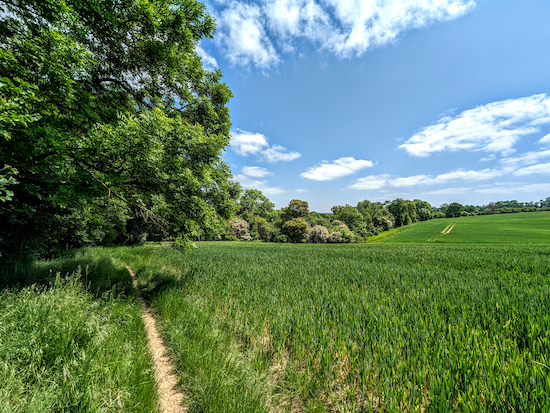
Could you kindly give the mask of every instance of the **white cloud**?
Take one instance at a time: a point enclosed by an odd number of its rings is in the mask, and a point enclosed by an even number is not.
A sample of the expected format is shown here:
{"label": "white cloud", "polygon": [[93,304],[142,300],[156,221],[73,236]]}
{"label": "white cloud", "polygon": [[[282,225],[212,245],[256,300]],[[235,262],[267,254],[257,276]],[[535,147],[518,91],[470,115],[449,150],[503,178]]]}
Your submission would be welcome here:
{"label": "white cloud", "polygon": [[248,2],[240,0],[218,2],[218,8],[222,9],[217,17],[219,37],[229,59],[234,64],[248,65],[252,63],[262,69],[278,63],[279,57],[272,41],[284,52],[292,51],[294,41],[301,38],[306,39],[322,49],[328,50],[339,57],[345,58],[365,53],[369,49],[390,43],[405,31],[442,21],[448,21],[459,17],[471,11],[476,4],[474,0],[403,0],[381,1],[341,0],[268,0]]}
{"label": "white cloud", "polygon": [[495,160],[497,158],[495,154],[491,154],[487,156],[480,159],[480,162],[483,162]]}
{"label": "white cloud", "polygon": [[266,146],[268,146],[267,139],[263,134],[256,133],[244,131],[244,130],[237,129],[231,132],[231,139],[230,146],[234,148],[235,152],[239,155],[243,156],[247,156],[250,154],[256,154],[260,152]]}
{"label": "white cloud", "polygon": [[283,188],[279,187],[273,187],[269,186],[267,180],[256,180],[242,174],[236,174],[233,179],[241,184],[243,188],[250,189],[257,189],[262,191],[263,193],[273,195],[280,194],[286,192]]}
{"label": "white cloud", "polygon": [[416,176],[404,177],[400,177],[388,180],[389,185],[396,187],[405,187],[416,186],[422,184],[432,183],[433,179],[428,175],[414,175]]}
{"label": "white cloud", "polygon": [[198,46],[197,45],[196,50],[197,54],[201,57],[203,63],[203,67],[209,70],[213,70],[218,67],[218,65],[216,59],[212,56],[207,53],[202,47]]}
{"label": "white cloud", "polygon": [[475,1],[457,0],[429,0],[425,1],[411,0],[379,1],[344,0],[325,0],[334,9],[334,15],[342,28],[341,32],[329,39],[327,47],[340,56],[347,57],[354,54],[360,55],[372,47],[386,44],[392,42],[404,31],[425,26],[434,22],[451,20],[463,15],[472,9],[475,5]]}
{"label": "white cloud", "polygon": [[397,188],[402,187],[409,187],[423,185],[430,185],[446,183],[458,180],[477,181],[491,179],[502,175],[506,172],[496,169],[486,169],[478,171],[472,170],[465,171],[461,168],[437,176],[433,179],[431,175],[418,175],[406,177],[393,177],[387,174],[381,175],[374,175],[359,179],[356,183],[347,187],[349,189],[380,189],[386,186],[389,186]]}
{"label": "white cloud", "polygon": [[273,163],[281,161],[291,161],[301,157],[301,154],[295,151],[288,151],[285,147],[278,145],[269,146],[267,138],[263,134],[245,131],[240,129],[236,129],[231,132],[231,140],[230,145],[238,155],[245,156],[254,154],[270,163]]}
{"label": "white cloud", "polygon": [[456,170],[446,173],[438,175],[433,181],[433,183],[444,183],[460,179],[470,181],[476,181],[490,179],[503,175],[504,173],[503,171],[495,169],[484,169],[479,171],[471,170],[466,171],[461,168]]}
{"label": "white cloud", "polygon": [[357,160],[352,157],[342,157],[332,162],[322,161],[321,164],[309,168],[300,175],[303,177],[311,180],[322,181],[329,181],[352,174],[362,169],[373,166],[373,162],[366,160]]}
{"label": "white cloud", "polygon": [[454,117],[444,117],[435,124],[422,129],[399,147],[404,149],[410,154],[416,156],[426,156],[435,152],[464,150],[494,152],[499,152],[506,156],[512,152],[513,145],[523,136],[538,132],[541,125],[550,123],[550,99],[544,93],[527,97],[496,102],[465,111]]}
{"label": "white cloud", "polygon": [[271,175],[275,175],[273,173],[264,168],[256,166],[244,166],[242,169],[242,174],[251,177],[259,178]]}
{"label": "white cloud", "polygon": [[261,68],[267,68],[277,63],[279,59],[275,50],[264,28],[265,20],[261,9],[258,5],[243,3],[236,1],[232,1],[226,9],[222,11],[217,20],[219,34],[217,40],[223,44],[226,55],[231,63],[247,66],[251,63]]}
{"label": "white cloud", "polygon": [[521,166],[532,165],[538,163],[539,160],[545,158],[550,157],[550,150],[544,150],[540,151],[534,151],[525,153],[520,156],[504,158],[500,160],[501,165],[506,169],[511,171]]}
{"label": "white cloud", "polygon": [[387,182],[391,175],[385,174],[379,175],[372,175],[362,178],[358,179],[356,183],[351,185],[347,187],[348,189],[365,190],[369,190],[380,189],[386,186]]}
{"label": "white cloud", "polygon": [[539,164],[526,167],[517,170],[512,173],[516,176],[522,176],[532,174],[550,174],[550,163],[546,163],[542,164]]}
{"label": "white cloud", "polygon": [[271,163],[282,161],[291,161],[301,157],[301,154],[295,151],[287,152],[287,148],[279,145],[273,145],[262,152],[262,154],[267,161]]}
{"label": "white cloud", "polygon": [[539,140],[538,143],[549,144],[550,144],[550,133],[548,134]]}
{"label": "white cloud", "polygon": [[443,195],[454,194],[472,192],[474,188],[458,188],[454,187],[456,188],[447,188],[436,190],[421,193],[424,195]]}

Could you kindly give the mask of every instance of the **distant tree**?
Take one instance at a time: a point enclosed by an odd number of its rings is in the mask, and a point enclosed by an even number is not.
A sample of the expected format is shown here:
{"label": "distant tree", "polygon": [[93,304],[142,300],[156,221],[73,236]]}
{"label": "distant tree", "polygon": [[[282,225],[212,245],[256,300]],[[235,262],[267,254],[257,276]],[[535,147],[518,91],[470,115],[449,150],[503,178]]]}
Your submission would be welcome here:
{"label": "distant tree", "polygon": [[265,219],[273,215],[275,204],[268,199],[260,190],[254,189],[245,189],[239,199],[240,209],[238,213],[240,215],[245,219],[249,221],[254,216],[259,216]]}
{"label": "distant tree", "polygon": [[464,208],[461,204],[457,203],[451,203],[446,209],[446,217],[459,217]]}
{"label": "distant tree", "polygon": [[307,240],[308,243],[327,243],[327,241],[330,235],[328,230],[325,226],[319,225],[317,225],[313,227],[309,233]]}
{"label": "distant tree", "polygon": [[419,199],[415,199],[413,202],[415,203],[416,209],[416,213],[418,217],[418,220],[423,221],[429,220],[433,217],[433,213],[431,205],[426,201],[423,201]]}
{"label": "distant tree", "polygon": [[288,206],[283,208],[282,209],[281,221],[284,222],[300,217],[305,218],[309,213],[309,207],[307,202],[295,199],[290,202]]}
{"label": "distant tree", "polygon": [[395,226],[399,227],[411,222],[411,218],[409,214],[410,206],[410,201],[405,200],[398,198],[388,203],[387,208],[392,215],[395,219]]}
{"label": "distant tree", "polygon": [[349,205],[343,206],[334,206],[332,209],[333,215],[335,220],[341,221],[347,225],[349,229],[363,236],[367,236],[367,226],[364,220],[364,216],[360,213],[358,209]]}
{"label": "distant tree", "polygon": [[491,214],[495,214],[498,210],[499,209],[499,205],[497,203],[491,202],[486,206]]}
{"label": "distant tree", "polygon": [[289,241],[293,243],[297,243],[304,242],[308,234],[310,229],[309,225],[303,217],[298,217],[284,222],[282,226],[282,233],[286,236]]}
{"label": "distant tree", "polygon": [[313,211],[312,210],[305,218],[308,223],[313,227],[317,225],[325,226],[326,227],[329,225],[331,220],[332,214],[326,213],[320,213]]}
{"label": "distant tree", "polygon": [[248,241],[252,240],[250,233],[250,227],[249,223],[240,217],[235,217],[228,222],[229,229],[228,230],[228,235],[235,237],[241,240]]}
{"label": "distant tree", "polygon": [[261,216],[256,216],[254,220],[254,224],[253,225],[254,229],[258,234],[260,239],[264,241],[271,241],[275,233],[275,229],[273,225]]}

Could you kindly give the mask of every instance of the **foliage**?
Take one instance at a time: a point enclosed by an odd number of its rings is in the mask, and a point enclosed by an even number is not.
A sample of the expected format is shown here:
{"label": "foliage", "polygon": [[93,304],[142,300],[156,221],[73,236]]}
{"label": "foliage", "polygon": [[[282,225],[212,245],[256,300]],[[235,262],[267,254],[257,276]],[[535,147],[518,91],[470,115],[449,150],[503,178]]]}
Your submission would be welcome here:
{"label": "foliage", "polygon": [[328,230],[326,227],[319,225],[315,225],[311,230],[308,235],[307,242],[310,243],[327,243],[328,239],[330,235]]}
{"label": "foliage", "polygon": [[275,204],[270,201],[260,190],[250,189],[244,190],[239,199],[240,209],[238,213],[240,215],[249,222],[254,216],[258,216],[264,219],[274,218],[274,208]]}
{"label": "foliage", "polygon": [[451,203],[451,204],[447,206],[445,213],[447,218],[452,217],[459,217],[461,212],[463,211],[463,207],[461,204],[457,203]]}
{"label": "foliage", "polygon": [[250,233],[250,227],[249,223],[240,217],[235,217],[230,220],[228,224],[229,228],[228,231],[228,235],[232,236],[244,241],[248,241],[252,240]]}
{"label": "foliage", "polygon": [[260,239],[264,241],[271,241],[275,233],[275,229],[273,225],[261,216],[256,216],[254,219],[254,229],[258,234]]}
{"label": "foliage", "polygon": [[303,217],[298,217],[284,222],[282,226],[282,233],[286,236],[289,241],[293,243],[297,243],[304,242],[307,236],[310,229],[309,225]]}
{"label": "foliage", "polygon": [[335,219],[342,222],[346,224],[349,229],[363,236],[367,236],[367,225],[364,220],[364,216],[360,213],[358,209],[349,205],[343,206],[334,206],[332,209],[333,215]]}
{"label": "foliage", "polygon": [[416,199],[413,201],[416,207],[416,213],[419,221],[425,221],[433,218],[433,214],[432,207],[427,201],[423,201],[419,199]]}
{"label": "foliage", "polygon": [[307,202],[295,199],[290,201],[287,207],[282,208],[281,220],[283,223],[290,220],[298,218],[305,218],[309,213],[309,207]]}
{"label": "foliage", "polygon": [[405,200],[398,198],[390,202],[387,207],[388,210],[392,215],[395,219],[395,226],[398,227],[405,225],[411,222],[411,217],[410,213],[414,204],[407,200]]}
{"label": "foliage", "polygon": [[[0,250],[6,255],[33,250],[41,254],[54,253],[56,248],[91,243],[109,242],[111,238],[79,233],[94,230],[79,224],[78,220],[104,222],[99,231],[109,235],[112,231],[120,242],[127,240],[128,229],[145,229],[156,237],[189,239],[208,238],[220,231],[237,206],[234,200],[240,191],[238,185],[229,180],[231,173],[219,156],[229,141],[229,112],[226,105],[231,95],[219,71],[205,71],[195,50],[200,39],[213,36],[214,23],[203,5],[193,0],[123,0],[118,2],[62,0],[43,1],[17,0],[0,4],[0,157],[5,164],[0,183],[0,196],[7,201],[0,204],[0,220],[10,223],[0,229]],[[7,177],[5,167],[11,168]]]}

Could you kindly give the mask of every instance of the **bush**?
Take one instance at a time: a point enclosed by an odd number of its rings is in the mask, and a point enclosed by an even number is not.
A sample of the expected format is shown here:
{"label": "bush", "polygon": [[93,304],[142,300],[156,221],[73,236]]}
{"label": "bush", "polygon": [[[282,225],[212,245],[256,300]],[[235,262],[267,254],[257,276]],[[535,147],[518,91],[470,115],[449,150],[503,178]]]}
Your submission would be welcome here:
{"label": "bush", "polygon": [[326,243],[330,235],[328,230],[325,226],[319,225],[315,225],[311,230],[308,236],[307,241],[309,243]]}
{"label": "bush", "polygon": [[310,229],[309,225],[303,217],[299,217],[285,222],[282,227],[282,231],[287,237],[289,241],[295,243],[304,242],[308,234]]}
{"label": "bush", "polygon": [[249,223],[242,218],[236,217],[228,222],[229,227],[228,236],[233,236],[241,240],[249,241],[253,239],[250,234],[250,227]]}

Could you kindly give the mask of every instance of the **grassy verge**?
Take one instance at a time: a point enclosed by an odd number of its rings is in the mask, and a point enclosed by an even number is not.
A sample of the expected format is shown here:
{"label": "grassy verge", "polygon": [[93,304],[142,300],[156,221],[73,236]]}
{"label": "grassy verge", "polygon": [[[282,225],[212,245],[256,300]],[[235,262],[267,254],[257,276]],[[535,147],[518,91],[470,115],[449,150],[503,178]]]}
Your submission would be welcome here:
{"label": "grassy verge", "polygon": [[119,248],[115,250],[106,250],[118,259],[130,265],[136,273],[144,296],[149,301],[158,320],[172,357],[177,367],[181,385],[187,397],[186,403],[190,412],[228,413],[255,412],[269,412],[277,403],[272,397],[272,382],[269,378],[269,362],[271,353],[267,354],[260,344],[247,342],[248,337],[235,335],[234,326],[225,314],[219,313],[216,303],[207,300],[199,293],[186,289],[195,278],[200,278],[202,274],[191,269],[188,264],[189,255],[185,255],[169,247],[155,246],[148,246],[139,248]]}
{"label": "grassy verge", "polygon": [[158,412],[158,396],[139,308],[132,293],[129,275],[126,270],[115,266],[110,259],[88,250],[63,259],[30,263],[1,271],[0,282],[0,413],[71,412]]}

